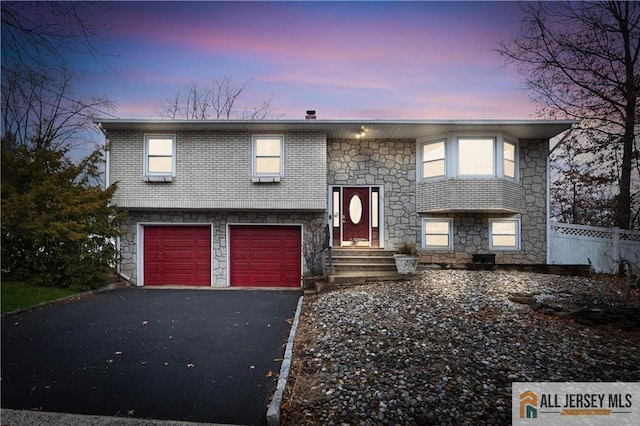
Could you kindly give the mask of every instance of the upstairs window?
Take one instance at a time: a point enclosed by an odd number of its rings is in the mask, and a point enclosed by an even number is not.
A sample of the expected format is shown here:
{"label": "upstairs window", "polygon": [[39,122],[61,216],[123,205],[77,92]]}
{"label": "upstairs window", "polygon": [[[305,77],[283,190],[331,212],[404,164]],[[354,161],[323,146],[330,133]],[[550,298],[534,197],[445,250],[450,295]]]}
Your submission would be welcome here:
{"label": "upstairs window", "polygon": [[452,219],[447,219],[425,218],[423,221],[423,248],[428,249],[453,249],[453,237],[452,239],[453,226]]}
{"label": "upstairs window", "polygon": [[458,167],[458,174],[462,176],[495,176],[494,157],[495,159],[495,140],[492,138],[460,138],[458,141],[458,156],[459,160]]}
{"label": "upstairs window", "polygon": [[445,176],[445,141],[438,141],[424,144],[422,147],[422,157],[423,161],[422,166],[422,172],[423,178],[428,178],[441,177]]}
{"label": "upstairs window", "polygon": [[515,179],[516,175],[516,145],[508,140],[503,140],[503,165],[504,177]]}
{"label": "upstairs window", "polygon": [[272,136],[254,136],[253,141],[253,176],[258,178],[263,177],[279,177],[283,175],[283,163],[284,141],[283,136]]}
{"label": "upstairs window", "polygon": [[174,135],[145,135],[145,175],[148,177],[168,177],[175,176],[175,161],[176,143]]}
{"label": "upstairs window", "polygon": [[520,221],[517,219],[489,219],[489,227],[490,249],[493,250],[520,250]]}

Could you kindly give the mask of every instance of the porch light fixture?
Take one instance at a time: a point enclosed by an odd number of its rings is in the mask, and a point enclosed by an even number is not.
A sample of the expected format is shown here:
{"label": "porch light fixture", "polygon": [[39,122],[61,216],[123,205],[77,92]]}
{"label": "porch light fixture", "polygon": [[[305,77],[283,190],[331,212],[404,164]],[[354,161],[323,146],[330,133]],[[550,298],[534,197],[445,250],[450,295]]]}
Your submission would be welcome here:
{"label": "porch light fixture", "polygon": [[363,137],[366,133],[369,130],[362,126],[361,125],[359,132],[355,135],[359,138]]}

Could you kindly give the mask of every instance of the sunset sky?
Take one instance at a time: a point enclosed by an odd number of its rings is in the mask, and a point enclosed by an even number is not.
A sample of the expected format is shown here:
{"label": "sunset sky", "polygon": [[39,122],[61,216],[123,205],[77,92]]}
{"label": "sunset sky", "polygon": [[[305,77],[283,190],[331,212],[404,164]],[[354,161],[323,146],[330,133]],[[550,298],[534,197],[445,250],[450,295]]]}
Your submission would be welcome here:
{"label": "sunset sky", "polygon": [[157,118],[164,102],[175,95],[177,89],[194,79],[204,84],[228,74],[238,85],[251,78],[244,103],[255,103],[272,96],[274,110],[288,119],[304,118],[306,109],[316,109],[319,119],[466,119],[489,118],[518,119],[534,118],[534,110],[515,70],[504,66],[504,60],[495,51],[496,43],[515,35],[519,28],[520,7],[514,2],[157,2],[112,2],[97,15],[99,32],[104,39],[97,46],[106,55],[104,61],[78,60],[74,65],[86,72],[79,90],[106,95],[117,104],[116,116],[123,118]]}

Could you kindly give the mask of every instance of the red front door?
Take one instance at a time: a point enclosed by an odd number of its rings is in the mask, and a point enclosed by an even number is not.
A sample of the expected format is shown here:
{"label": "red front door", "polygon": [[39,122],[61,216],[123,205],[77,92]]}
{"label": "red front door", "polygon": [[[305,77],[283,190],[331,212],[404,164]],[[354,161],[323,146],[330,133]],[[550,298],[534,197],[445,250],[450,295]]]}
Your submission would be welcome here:
{"label": "red front door", "polygon": [[354,242],[361,241],[369,241],[370,237],[369,200],[369,188],[343,188],[343,241],[350,241]]}

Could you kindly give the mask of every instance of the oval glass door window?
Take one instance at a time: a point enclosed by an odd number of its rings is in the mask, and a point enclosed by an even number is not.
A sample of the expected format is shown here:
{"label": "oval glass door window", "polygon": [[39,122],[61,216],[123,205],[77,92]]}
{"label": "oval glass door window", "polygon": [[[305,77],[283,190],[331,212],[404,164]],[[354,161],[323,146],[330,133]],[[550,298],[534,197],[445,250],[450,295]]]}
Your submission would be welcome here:
{"label": "oval glass door window", "polygon": [[363,210],[362,201],[358,195],[354,195],[351,199],[349,203],[349,213],[350,219],[353,224],[357,224],[361,222]]}

